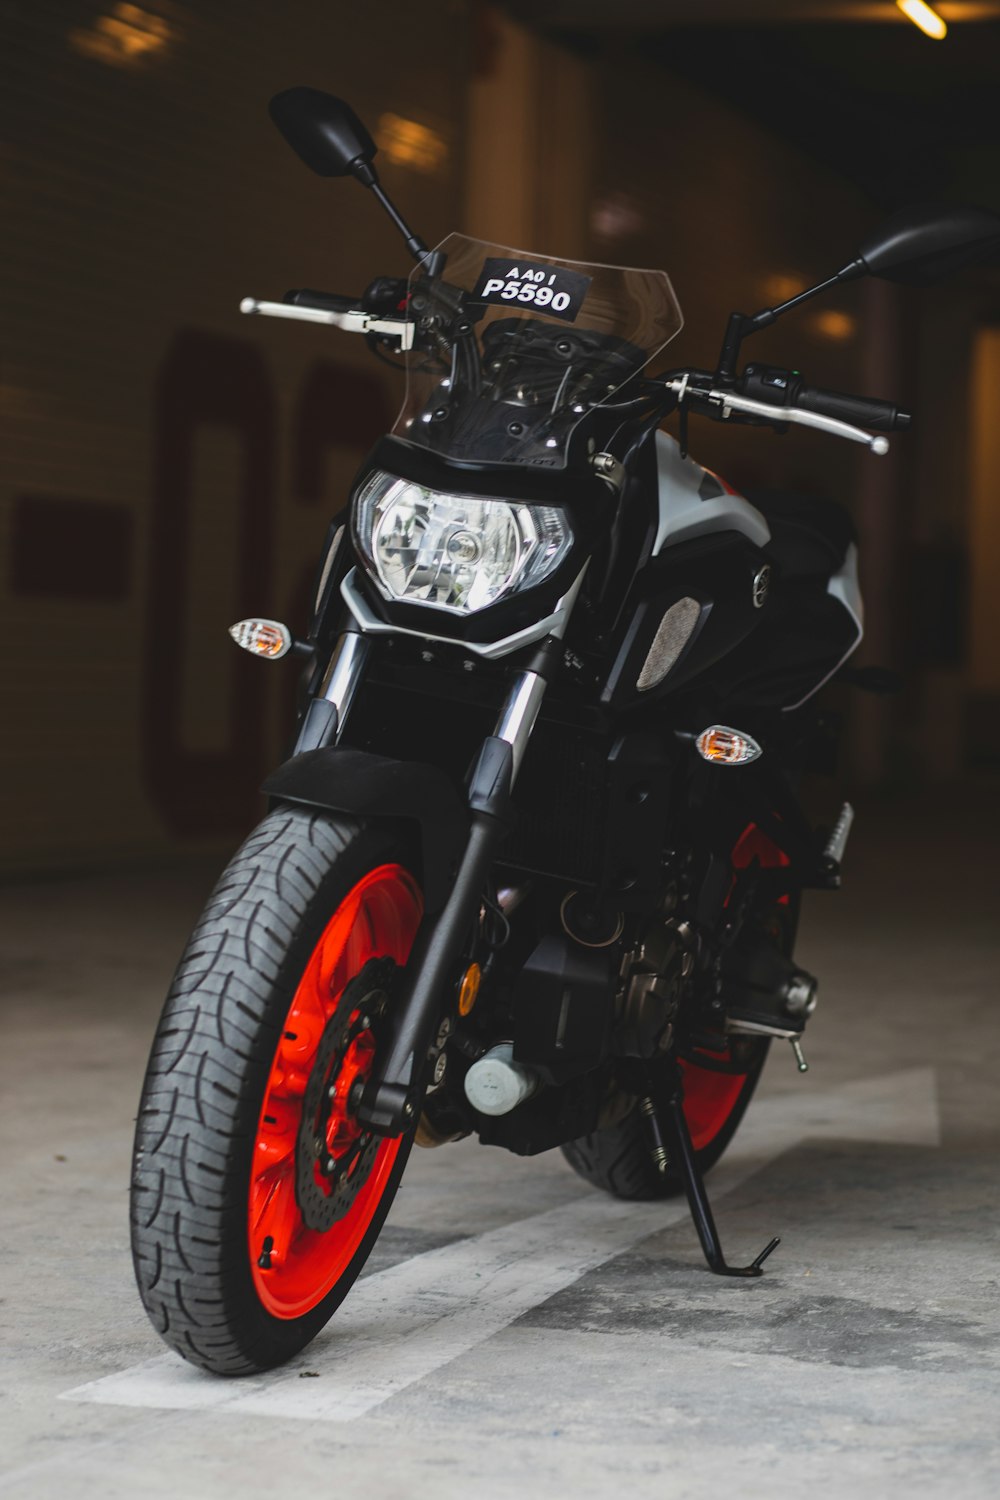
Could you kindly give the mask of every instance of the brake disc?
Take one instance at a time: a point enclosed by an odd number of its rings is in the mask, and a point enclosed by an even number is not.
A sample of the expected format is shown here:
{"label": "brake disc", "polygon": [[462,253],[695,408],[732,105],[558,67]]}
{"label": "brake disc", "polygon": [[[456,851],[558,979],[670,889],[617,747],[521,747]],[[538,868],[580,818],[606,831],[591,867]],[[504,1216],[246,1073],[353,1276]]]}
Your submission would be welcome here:
{"label": "brake disc", "polygon": [[[357,1095],[368,1077],[358,1056],[376,1054],[397,965],[391,958],[370,960],[345,988],[323,1032],[305,1092],[296,1148],[296,1199],[306,1227],[324,1233],[348,1213],[369,1174],[383,1137],[357,1126],[353,1113],[357,1106]],[[347,1136],[345,1140],[330,1140],[331,1127]],[[346,1061],[354,1078],[340,1078]]]}

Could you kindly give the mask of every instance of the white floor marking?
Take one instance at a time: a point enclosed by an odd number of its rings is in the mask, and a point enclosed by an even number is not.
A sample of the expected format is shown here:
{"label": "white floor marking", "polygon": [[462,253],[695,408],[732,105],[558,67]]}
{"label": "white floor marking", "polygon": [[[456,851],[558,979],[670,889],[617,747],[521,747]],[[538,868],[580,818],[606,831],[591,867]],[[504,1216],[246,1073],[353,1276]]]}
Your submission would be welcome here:
{"label": "white floor marking", "polygon": [[[214,1409],[276,1417],[348,1421],[364,1414],[485,1340],[587,1273],[661,1229],[686,1218],[686,1204],[623,1204],[593,1192],[575,1201],[411,1258],[358,1283],[326,1333],[294,1362],[268,1375],[232,1381],[204,1375],[170,1353],[64,1393],[64,1399],[143,1408]],[[710,1181],[715,1201],[780,1155],[806,1139],[826,1138],[931,1146],[940,1144],[934,1069],[917,1069],[853,1083],[830,1093],[790,1094],[765,1099],[752,1107],[733,1144]],[[761,1222],[758,1245],[727,1245],[732,1258],[754,1255],[777,1225]],[[303,1370],[318,1371],[317,1379],[302,1380]]]}

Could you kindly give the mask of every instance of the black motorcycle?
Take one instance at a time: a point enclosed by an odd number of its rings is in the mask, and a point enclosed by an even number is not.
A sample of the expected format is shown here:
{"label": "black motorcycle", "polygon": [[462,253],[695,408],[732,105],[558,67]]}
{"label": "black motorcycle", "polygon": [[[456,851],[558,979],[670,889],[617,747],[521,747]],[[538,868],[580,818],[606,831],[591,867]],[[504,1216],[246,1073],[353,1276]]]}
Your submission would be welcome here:
{"label": "black motorcycle", "polygon": [[[373,141],[345,103],[309,89],[290,89],[272,100],[271,116],[297,153],[321,176],[355,175],[392,214],[417,265],[408,282],[379,278],[360,299],[297,290],[276,304],[247,299],[242,309],[360,331],[380,357],[406,366],[406,396],[398,420],[361,467],[345,522],[331,527],[306,640],[272,619],[242,620],[232,635],[260,657],[301,657],[309,680],[292,756],[263,783],[271,808],[224,872],[182,957],[157,1030],[138,1115],[132,1198],[133,1257],[143,1302],[157,1331],[183,1357],[221,1375],[263,1370],[303,1349],[346,1296],[378,1237],[413,1143],[435,1146],[468,1135],[525,1156],[559,1147],[583,1180],[625,1200],[686,1194],[708,1264],[718,1274],[757,1277],[775,1239],[746,1267],[725,1263],[703,1182],[743,1119],[773,1038],[788,1041],[804,1071],[801,1037],[816,1003],[816,982],[792,957],[802,890],[836,888],[853,812],[847,803],[833,829],[814,829],[795,795],[800,773],[830,764],[832,729],[813,707],[816,691],[845,668],[863,633],[854,536],[846,511],[821,500],[769,490],[744,497],[686,455],[688,415],[783,429],[800,423],[886,452],[884,433],[910,424],[889,402],[811,389],[797,372],[738,362],[742,340],[823,291],[866,274],[919,283],[1000,250],[1000,219],[975,208],[897,215],[837,274],[777,307],[731,317],[716,370],[646,371],[683,322],[665,273],[559,261],[453,235],[432,251],[405,224],[376,177]],[[680,443],[657,429],[678,412]]]}

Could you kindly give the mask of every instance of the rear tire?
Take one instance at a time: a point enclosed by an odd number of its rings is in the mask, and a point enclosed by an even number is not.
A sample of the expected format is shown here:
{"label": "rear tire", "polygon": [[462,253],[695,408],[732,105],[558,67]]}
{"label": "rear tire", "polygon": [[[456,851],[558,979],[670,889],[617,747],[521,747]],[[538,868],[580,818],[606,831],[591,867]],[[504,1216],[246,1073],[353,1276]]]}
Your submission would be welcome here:
{"label": "rear tire", "polygon": [[[131,1197],[132,1249],[140,1295],[154,1327],[180,1356],[207,1370],[227,1376],[261,1371],[289,1359],[313,1339],[346,1295],[373,1247],[402,1175],[411,1138],[381,1141],[366,1137],[347,1107],[348,1089],[371,1070],[381,1024],[363,1009],[347,1010],[377,973],[390,999],[393,967],[405,965],[423,906],[397,837],[386,829],[297,807],[281,807],[264,818],[223,873],[181,959],[155,1036],[138,1115]],[[337,1166],[327,1177],[310,1161],[316,1204],[342,1190],[335,1222],[323,1230],[308,1226],[300,1207],[306,1080],[312,1080],[310,1099],[339,1097],[321,1108],[319,1129]],[[347,985],[369,965],[365,977],[340,1005]]]}
{"label": "rear tire", "polygon": [[[725,1057],[697,1052],[680,1061],[684,1084],[684,1111],[699,1169],[705,1175],[721,1158],[739,1126],[755,1090],[768,1055],[770,1039],[742,1037],[731,1045]],[[669,1169],[663,1174],[652,1159],[650,1140],[636,1101],[626,1116],[612,1126],[562,1145],[563,1156],[576,1173],[591,1185],[624,1200],[652,1200],[677,1196],[685,1190],[679,1178]],[[733,874],[755,863],[764,869],[788,865],[788,856],[754,824],[749,824],[738,837],[732,851]],[[782,953],[791,957],[798,925],[798,897],[778,899],[769,922],[771,938]],[[732,1052],[739,1048],[739,1065],[734,1065]]]}
{"label": "rear tire", "polygon": [[[565,1159],[577,1174],[594,1187],[626,1200],[637,1201],[664,1199],[683,1193],[683,1183],[669,1170],[662,1174],[653,1162],[648,1133],[635,1104],[618,1124],[572,1141],[561,1148]],[[761,1039],[744,1075],[723,1073],[682,1063],[685,1080],[685,1112],[695,1148],[695,1158],[703,1174],[720,1159],[735,1133],[750,1102],[768,1052],[769,1042]]]}

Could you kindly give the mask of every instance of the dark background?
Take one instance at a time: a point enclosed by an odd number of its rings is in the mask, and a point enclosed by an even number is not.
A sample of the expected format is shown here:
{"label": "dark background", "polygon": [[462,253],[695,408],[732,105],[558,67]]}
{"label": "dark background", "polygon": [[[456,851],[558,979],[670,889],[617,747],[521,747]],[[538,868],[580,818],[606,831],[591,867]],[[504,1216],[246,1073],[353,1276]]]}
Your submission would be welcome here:
{"label": "dark background", "polygon": [[[939,4],[951,30],[942,43],[924,38],[888,0],[616,0],[557,0],[489,7],[453,0],[362,7],[333,0],[100,0],[0,0],[2,121],[0,579],[4,615],[3,864],[11,873],[146,861],[232,841],[255,817],[258,779],[285,743],[289,696],[286,670],[249,661],[230,644],[225,627],[243,614],[301,615],[329,516],[342,508],[361,454],[392,419],[402,391],[358,341],[337,333],[240,319],[242,295],[275,296],[294,284],[358,292],[375,273],[406,274],[406,253],[391,227],[357,186],[312,178],[269,126],[265,103],[277,89],[302,82],[346,96],[377,136],[384,182],[428,242],[456,229],[547,254],[667,268],[687,317],[671,362],[712,363],[729,309],[762,306],[839,267],[883,214],[914,200],[976,201],[1000,211],[1000,4]],[[820,436],[696,430],[695,454],[735,483],[790,483],[826,492],[848,504],[859,527],[869,632],[859,660],[897,667],[906,685],[896,699],[848,702],[850,780],[889,793],[976,783],[1000,766],[1000,515],[993,476],[1000,467],[1000,273],[993,269],[920,294],[873,282],[852,286],[758,338],[753,356],[801,367],[811,382],[900,400],[918,419],[885,461]]]}

